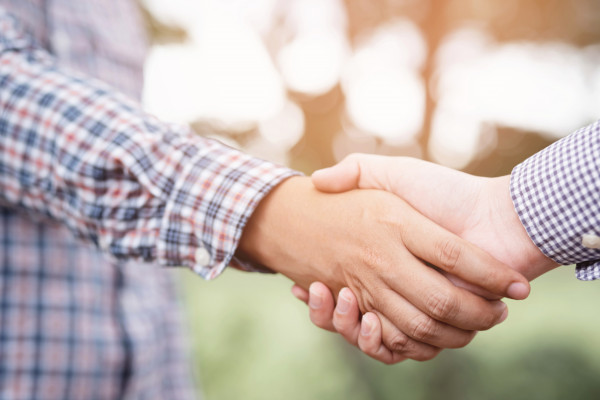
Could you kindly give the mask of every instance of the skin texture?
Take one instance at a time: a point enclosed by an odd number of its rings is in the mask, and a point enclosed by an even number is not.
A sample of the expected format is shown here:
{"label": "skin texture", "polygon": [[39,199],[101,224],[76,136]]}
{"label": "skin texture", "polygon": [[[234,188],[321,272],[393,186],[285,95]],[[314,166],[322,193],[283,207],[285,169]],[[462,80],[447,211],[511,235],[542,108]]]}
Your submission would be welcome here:
{"label": "skin texture", "polygon": [[[490,178],[477,177],[420,160],[401,157],[388,157],[368,155],[352,155],[334,167],[315,172],[312,179],[316,187],[323,192],[336,193],[354,189],[379,189],[392,193],[405,200],[421,213],[445,228],[479,247],[522,274],[530,280],[557,267],[556,263],[544,256],[530,239],[518,218],[513,206],[509,191],[510,177]],[[316,284],[311,287],[310,294],[300,288],[294,288],[293,292],[298,298],[314,303],[313,298],[319,297],[322,306],[318,308],[310,307],[311,321],[321,328],[337,331],[351,343],[359,347],[367,354],[389,364],[390,357],[377,347],[378,327],[370,317],[366,322],[363,316],[363,325],[368,324],[371,329],[364,328],[371,334],[366,339],[356,335],[360,330],[360,321],[357,315],[358,309],[353,309],[341,314],[333,304],[333,295],[326,285]],[[497,293],[486,288],[489,283],[490,276],[479,281],[471,279],[462,279],[451,271],[444,275],[456,285],[491,299],[497,298]],[[352,307],[356,307],[349,293],[344,292]]]}
{"label": "skin texture", "polygon": [[433,223],[397,196],[380,190],[353,190],[337,194],[317,192],[309,178],[294,177],[285,181],[271,192],[259,205],[245,227],[238,250],[239,255],[287,276],[306,290],[312,282],[320,281],[336,292],[347,286],[354,295],[357,309],[364,313],[370,312],[376,315],[381,327],[381,340],[391,352],[394,362],[404,358],[423,360],[432,359],[443,348],[463,347],[472,340],[475,331],[489,329],[502,319],[507,306],[496,300],[487,300],[453,284],[440,273],[425,264],[430,263],[469,282],[476,282],[498,297],[507,295],[516,284],[521,287],[510,296],[521,300],[529,294],[529,286],[525,278],[475,246]]}

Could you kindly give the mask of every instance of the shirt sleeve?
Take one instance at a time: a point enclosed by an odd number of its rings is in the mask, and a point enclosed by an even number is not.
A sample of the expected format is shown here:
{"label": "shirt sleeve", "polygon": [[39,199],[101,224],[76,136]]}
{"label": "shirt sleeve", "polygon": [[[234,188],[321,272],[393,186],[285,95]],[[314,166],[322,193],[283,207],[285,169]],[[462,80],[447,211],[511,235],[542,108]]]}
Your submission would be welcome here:
{"label": "shirt sleeve", "polygon": [[283,180],[298,173],[250,156],[215,141],[202,138],[192,133],[188,127],[164,123],[145,113],[138,104],[98,81],[58,67],[54,59],[20,29],[18,22],[0,8],[0,203],[64,223],[79,236],[96,244],[118,259],[135,259],[154,262],[164,266],[186,266],[208,279],[215,278],[230,262],[245,269],[254,268],[233,258],[247,220],[263,197]]}
{"label": "shirt sleeve", "polygon": [[600,279],[600,120],[573,133],[536,154],[514,168],[511,177],[511,195],[517,213],[531,239],[546,256],[563,265],[576,264],[576,275],[578,279],[585,280]]}

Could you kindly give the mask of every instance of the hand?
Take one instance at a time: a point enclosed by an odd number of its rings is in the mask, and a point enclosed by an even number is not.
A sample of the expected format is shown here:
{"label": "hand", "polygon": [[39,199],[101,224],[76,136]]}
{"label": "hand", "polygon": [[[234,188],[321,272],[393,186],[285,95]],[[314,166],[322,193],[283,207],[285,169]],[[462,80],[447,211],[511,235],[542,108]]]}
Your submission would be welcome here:
{"label": "hand", "polygon": [[499,322],[506,311],[505,305],[496,301],[488,301],[452,284],[435,270],[425,265],[424,260],[471,282],[478,282],[492,293],[520,299],[527,296],[529,288],[524,278],[478,248],[432,223],[399,198],[383,191],[362,190],[332,195],[316,191],[308,178],[290,178],[263,199],[246,225],[238,250],[245,257],[286,275],[304,288],[319,280],[337,292],[341,287],[349,287],[356,296],[357,304],[362,312],[374,312],[381,322],[383,343],[399,358],[404,357],[422,360],[434,357],[441,348],[465,346],[473,337],[474,331],[487,329]]}
{"label": "hand", "polygon": [[[509,190],[510,177],[492,178],[480,178],[419,160],[401,157],[384,157],[357,154],[350,156],[334,167],[313,173],[313,182],[318,189],[329,192],[336,192],[358,188],[384,189],[404,198],[418,210],[441,225],[480,246],[491,254],[527,276],[531,280],[559,265],[543,255],[529,238],[513,208]],[[311,321],[321,328],[337,331],[351,343],[360,347],[366,354],[381,360],[377,342],[379,326],[369,317],[368,325],[376,327],[371,332],[370,338],[373,342],[366,346],[366,340],[352,334],[360,329],[361,323],[358,318],[350,319],[359,310],[350,310],[341,316],[325,308],[311,309]],[[451,275],[447,275],[452,281],[477,293],[491,298],[495,295],[475,285],[467,283]],[[331,293],[315,283],[315,291],[310,293],[310,298],[319,295],[323,304],[334,302]],[[309,293],[297,286],[292,289],[295,296],[302,300],[309,299]],[[345,323],[333,323],[343,317]],[[362,326],[366,322],[363,316]]]}
{"label": "hand", "polygon": [[[292,286],[292,292],[295,296],[309,305],[311,321],[317,326],[330,331],[339,333],[351,344],[360,348],[364,353],[377,360],[387,364],[395,364],[406,359],[387,348],[382,341],[382,330],[380,321],[376,314],[368,311],[361,319],[356,298],[350,289],[344,287],[339,293],[336,305],[332,293],[323,283],[316,282],[310,285],[309,292],[296,285]],[[499,323],[507,316],[505,312]]]}
{"label": "hand", "polygon": [[495,178],[478,177],[428,162],[412,158],[355,154],[348,157],[336,166],[315,172],[312,179],[315,187],[324,192],[336,193],[358,188],[365,189],[381,189],[395,194],[406,201],[422,214],[438,224],[481,248],[496,258],[518,271],[531,280],[557,267],[557,263],[546,257],[529,238],[514,209],[510,193],[510,176]]}

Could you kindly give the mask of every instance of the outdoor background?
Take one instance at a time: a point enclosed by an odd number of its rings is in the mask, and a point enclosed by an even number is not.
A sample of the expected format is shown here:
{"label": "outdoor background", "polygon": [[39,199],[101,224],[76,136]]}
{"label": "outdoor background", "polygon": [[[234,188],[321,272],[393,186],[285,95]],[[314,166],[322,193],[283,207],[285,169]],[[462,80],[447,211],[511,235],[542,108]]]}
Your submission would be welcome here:
{"label": "outdoor background", "polygon": [[[278,162],[307,173],[334,163],[353,152],[419,157],[479,175],[494,176],[510,173],[513,166],[549,144],[600,117],[600,1],[591,0],[140,0],[153,38],[153,48],[147,64],[145,102],[147,109],[165,120],[191,123],[199,134],[214,137],[263,158]],[[433,361],[421,363],[410,361],[391,367],[372,361],[334,335],[318,329],[309,322],[306,307],[289,294],[291,282],[282,277],[228,271],[214,282],[205,282],[188,271],[179,271],[191,334],[194,360],[200,388],[207,400],[236,399],[591,399],[600,397],[600,317],[596,310],[600,299],[600,283],[575,281],[573,267],[564,267],[534,281],[530,298],[522,302],[509,302],[509,320],[489,332],[480,333],[466,349],[446,351]]]}

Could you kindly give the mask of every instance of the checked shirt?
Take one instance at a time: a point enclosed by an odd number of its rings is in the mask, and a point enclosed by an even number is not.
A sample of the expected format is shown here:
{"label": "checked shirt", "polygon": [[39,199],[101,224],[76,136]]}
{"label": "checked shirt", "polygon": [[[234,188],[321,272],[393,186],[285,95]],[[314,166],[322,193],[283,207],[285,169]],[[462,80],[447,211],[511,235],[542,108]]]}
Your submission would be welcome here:
{"label": "checked shirt", "polygon": [[188,127],[166,124],[143,112],[136,99],[140,97],[146,42],[135,1],[119,0],[0,0],[0,399],[196,399],[179,316],[179,309],[168,269],[159,266],[186,266],[207,279],[217,277],[229,263],[246,268],[233,258],[244,224],[262,197],[294,171],[249,156],[218,143],[192,134]]}
{"label": "checked shirt", "polygon": [[[556,142],[528,159],[513,169],[511,177],[511,194],[515,208],[530,237],[536,245],[546,256],[563,265],[577,264],[576,273],[577,278],[586,281],[600,279],[600,120]],[[586,236],[593,238],[591,245],[585,242]]]}

